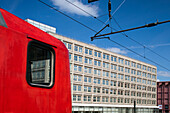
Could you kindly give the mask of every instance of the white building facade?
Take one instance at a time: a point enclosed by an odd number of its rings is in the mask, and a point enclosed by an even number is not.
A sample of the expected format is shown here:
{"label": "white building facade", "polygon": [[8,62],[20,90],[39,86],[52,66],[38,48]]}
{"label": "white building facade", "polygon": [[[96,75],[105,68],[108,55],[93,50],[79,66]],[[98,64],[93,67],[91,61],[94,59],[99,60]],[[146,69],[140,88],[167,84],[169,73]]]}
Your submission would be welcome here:
{"label": "white building facade", "polygon": [[[72,112],[75,113],[134,113],[134,101],[136,101],[136,113],[158,113],[157,98],[157,90],[156,86],[157,76],[157,68],[154,66],[131,58],[102,49],[79,41],[62,36],[55,33],[54,27],[53,30],[48,33],[60,40],[65,44],[69,51],[70,65],[70,72],[72,88]],[[45,25],[40,23],[39,23],[39,25]],[[48,28],[50,26],[45,26]],[[45,31],[48,32],[48,30]]]}
{"label": "white building facade", "polygon": [[157,106],[157,99],[156,101],[157,96],[156,92],[157,68],[154,66],[131,58],[102,49],[85,43],[68,38],[54,33],[49,33],[53,36],[61,40],[65,44],[69,51],[70,65],[70,70],[72,89],[72,97],[73,113],[84,113],[88,112],[97,113],[133,113],[134,101],[136,101],[136,113],[157,113],[158,108]]}

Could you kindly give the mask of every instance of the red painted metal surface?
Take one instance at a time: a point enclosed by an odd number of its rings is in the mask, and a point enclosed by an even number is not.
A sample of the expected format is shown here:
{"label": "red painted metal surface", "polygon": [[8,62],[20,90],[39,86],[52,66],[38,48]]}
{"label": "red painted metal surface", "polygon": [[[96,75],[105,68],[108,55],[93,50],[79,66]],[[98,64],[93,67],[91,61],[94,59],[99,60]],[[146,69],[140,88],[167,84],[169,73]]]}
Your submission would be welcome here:
{"label": "red painted metal surface", "polygon": [[[62,42],[46,33],[33,26],[21,19],[2,9],[0,11],[8,27],[8,28],[0,26],[0,113],[71,113],[71,92],[70,77],[69,62],[69,58],[68,51]],[[28,84],[26,80],[27,55],[27,50],[28,44],[32,39],[34,39],[47,44],[52,45],[55,52],[55,80],[54,85],[51,89],[45,88],[33,87]],[[32,37],[31,38],[26,37]]]}

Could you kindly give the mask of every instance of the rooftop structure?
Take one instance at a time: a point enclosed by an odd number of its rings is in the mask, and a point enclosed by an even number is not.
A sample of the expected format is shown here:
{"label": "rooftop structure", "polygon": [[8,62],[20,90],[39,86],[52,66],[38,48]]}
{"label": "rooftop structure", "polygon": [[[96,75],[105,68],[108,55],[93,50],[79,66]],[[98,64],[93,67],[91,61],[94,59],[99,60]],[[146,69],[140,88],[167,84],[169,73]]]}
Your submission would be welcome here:
{"label": "rooftop structure", "polygon": [[46,25],[36,21],[29,19],[24,20],[31,24],[40,29],[46,32],[49,32],[56,33],[56,28]]}

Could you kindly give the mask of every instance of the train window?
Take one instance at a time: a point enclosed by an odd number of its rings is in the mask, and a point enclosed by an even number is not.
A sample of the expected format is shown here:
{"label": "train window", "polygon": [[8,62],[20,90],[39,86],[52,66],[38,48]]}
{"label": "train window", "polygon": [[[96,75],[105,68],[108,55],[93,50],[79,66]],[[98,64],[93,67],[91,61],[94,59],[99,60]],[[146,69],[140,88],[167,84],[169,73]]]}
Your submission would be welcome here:
{"label": "train window", "polygon": [[31,86],[35,86],[42,87],[51,88],[53,86],[54,82],[54,50],[50,46],[43,43],[40,43],[38,42],[33,41],[28,44],[27,62],[27,81]]}

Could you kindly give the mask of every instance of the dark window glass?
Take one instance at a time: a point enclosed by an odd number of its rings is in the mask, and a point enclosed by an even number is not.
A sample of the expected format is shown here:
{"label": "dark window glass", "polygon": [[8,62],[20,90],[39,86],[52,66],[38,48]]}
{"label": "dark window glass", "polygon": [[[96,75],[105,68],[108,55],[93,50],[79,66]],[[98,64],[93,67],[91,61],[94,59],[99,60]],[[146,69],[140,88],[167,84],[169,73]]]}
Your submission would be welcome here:
{"label": "dark window glass", "polygon": [[53,49],[49,46],[48,45],[35,42],[31,42],[28,46],[28,53],[27,76],[27,80],[29,84],[35,86],[50,87],[53,85],[53,81],[54,75],[53,73],[54,69],[53,71],[54,54]]}
{"label": "dark window glass", "polygon": [[167,105],[165,105],[165,109],[168,109],[170,107]]}

